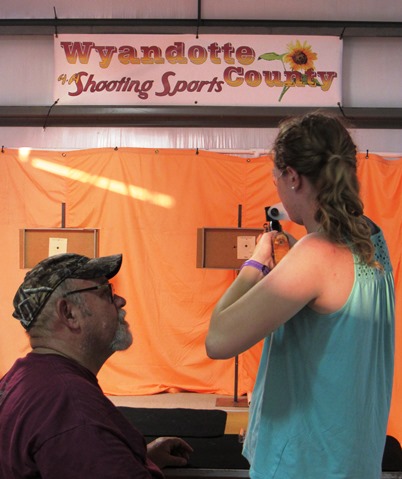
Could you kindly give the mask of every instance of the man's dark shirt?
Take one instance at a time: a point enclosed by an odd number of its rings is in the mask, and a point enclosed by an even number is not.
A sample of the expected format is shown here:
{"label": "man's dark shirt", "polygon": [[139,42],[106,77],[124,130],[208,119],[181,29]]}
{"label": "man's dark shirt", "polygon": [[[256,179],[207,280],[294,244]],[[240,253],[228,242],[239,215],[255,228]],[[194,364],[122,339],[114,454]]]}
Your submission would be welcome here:
{"label": "man's dark shirt", "polygon": [[147,458],[145,441],[141,433],[134,428],[105,396],[99,386],[96,378],[91,372],[74,361],[60,355],[29,353],[26,357],[18,360],[0,382],[0,479],[40,478],[45,479],[127,479],[160,479],[164,477],[160,470]]}

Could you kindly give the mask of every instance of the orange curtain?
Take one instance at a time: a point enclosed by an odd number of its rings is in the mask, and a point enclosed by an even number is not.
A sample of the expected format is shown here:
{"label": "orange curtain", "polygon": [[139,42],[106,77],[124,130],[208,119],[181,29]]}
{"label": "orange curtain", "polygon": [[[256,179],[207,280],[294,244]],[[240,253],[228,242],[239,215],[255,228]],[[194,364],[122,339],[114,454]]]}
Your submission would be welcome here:
{"label": "orange curtain", "polygon": [[402,200],[402,159],[388,161],[380,156],[359,154],[358,158],[359,164],[358,172],[361,185],[361,194],[365,207],[366,214],[370,217],[383,229],[390,253],[394,271],[396,306],[396,340],[394,385],[389,426],[389,434],[402,440],[402,273],[401,268],[402,264]]}
{"label": "orange curtain", "polygon": [[[238,206],[242,204],[242,227],[261,228],[265,220],[264,207],[280,201],[271,180],[272,161],[267,157],[248,159],[195,150],[161,150],[121,148],[66,152],[30,151],[24,155],[19,150],[5,150],[0,159],[1,188],[0,219],[4,241],[1,253],[3,272],[0,278],[1,336],[0,375],[6,372],[16,358],[30,350],[22,328],[11,316],[13,296],[26,271],[19,268],[19,229],[24,228],[52,228],[61,226],[61,204],[66,203],[66,227],[100,229],[100,255],[123,253],[123,267],[114,281],[117,291],[127,299],[127,317],[134,335],[134,345],[127,351],[115,354],[103,367],[98,378],[106,394],[137,395],[183,391],[233,395],[234,361],[213,361],[205,356],[204,342],[212,307],[236,276],[234,271],[201,269],[196,267],[197,227],[236,227],[238,223]],[[383,228],[390,248],[397,287],[397,297],[401,298],[400,258],[402,160],[387,161],[379,157],[359,155],[359,174],[367,214]],[[402,369],[400,365],[402,353],[401,308],[400,300],[397,304],[397,348],[395,382],[390,428],[391,433],[402,440],[402,420],[397,406],[402,398]],[[253,388],[261,344],[239,357],[239,395],[244,394]],[[284,228],[298,238],[304,233],[301,228],[289,223]]]}

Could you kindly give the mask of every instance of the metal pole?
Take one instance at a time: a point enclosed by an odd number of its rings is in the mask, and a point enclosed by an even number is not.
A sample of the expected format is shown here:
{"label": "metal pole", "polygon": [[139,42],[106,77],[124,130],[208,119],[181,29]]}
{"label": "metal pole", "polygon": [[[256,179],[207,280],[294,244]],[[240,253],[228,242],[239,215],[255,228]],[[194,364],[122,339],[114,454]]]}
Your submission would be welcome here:
{"label": "metal pole", "polygon": [[[235,357],[234,383],[234,403],[238,403],[238,375],[239,361],[239,357],[237,354]],[[238,205],[238,228],[242,227],[242,204]]]}
{"label": "metal pole", "polygon": [[65,217],[66,209],[66,205],[67,204],[63,203],[61,205],[61,227],[64,228],[66,227]]}

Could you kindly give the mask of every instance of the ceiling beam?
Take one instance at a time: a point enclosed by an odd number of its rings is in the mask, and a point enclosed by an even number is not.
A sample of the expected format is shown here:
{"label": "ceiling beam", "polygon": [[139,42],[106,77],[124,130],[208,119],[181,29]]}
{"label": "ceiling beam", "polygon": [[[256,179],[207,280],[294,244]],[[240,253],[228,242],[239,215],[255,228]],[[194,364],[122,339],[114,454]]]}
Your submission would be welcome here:
{"label": "ceiling beam", "polygon": [[[117,127],[198,127],[263,128],[276,128],[279,122],[287,117],[305,113],[316,109],[300,107],[229,107],[207,106],[107,106],[56,106],[52,108],[48,106],[0,106],[0,126],[6,127]],[[344,108],[333,107],[325,110],[344,117],[351,128],[366,129],[402,129],[402,108]]]}
{"label": "ceiling beam", "polygon": [[0,19],[0,35],[50,35],[66,33],[115,34],[191,34],[228,34],[301,35],[327,35],[347,37],[402,37],[402,22],[344,21],[259,20],[193,19],[123,19],[111,18],[97,19],[59,18],[55,17],[42,19]]}

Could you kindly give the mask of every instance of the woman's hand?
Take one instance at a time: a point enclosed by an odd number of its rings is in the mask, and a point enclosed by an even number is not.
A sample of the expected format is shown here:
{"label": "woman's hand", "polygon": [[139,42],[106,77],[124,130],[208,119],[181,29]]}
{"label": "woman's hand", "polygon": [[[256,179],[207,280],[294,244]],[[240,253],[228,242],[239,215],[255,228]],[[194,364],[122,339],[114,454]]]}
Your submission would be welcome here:
{"label": "woman's hand", "polygon": [[272,244],[275,237],[278,231],[270,231],[264,233],[260,235],[257,241],[257,244],[252,255],[250,259],[257,261],[267,266],[271,271],[275,265],[273,257],[273,249]]}

